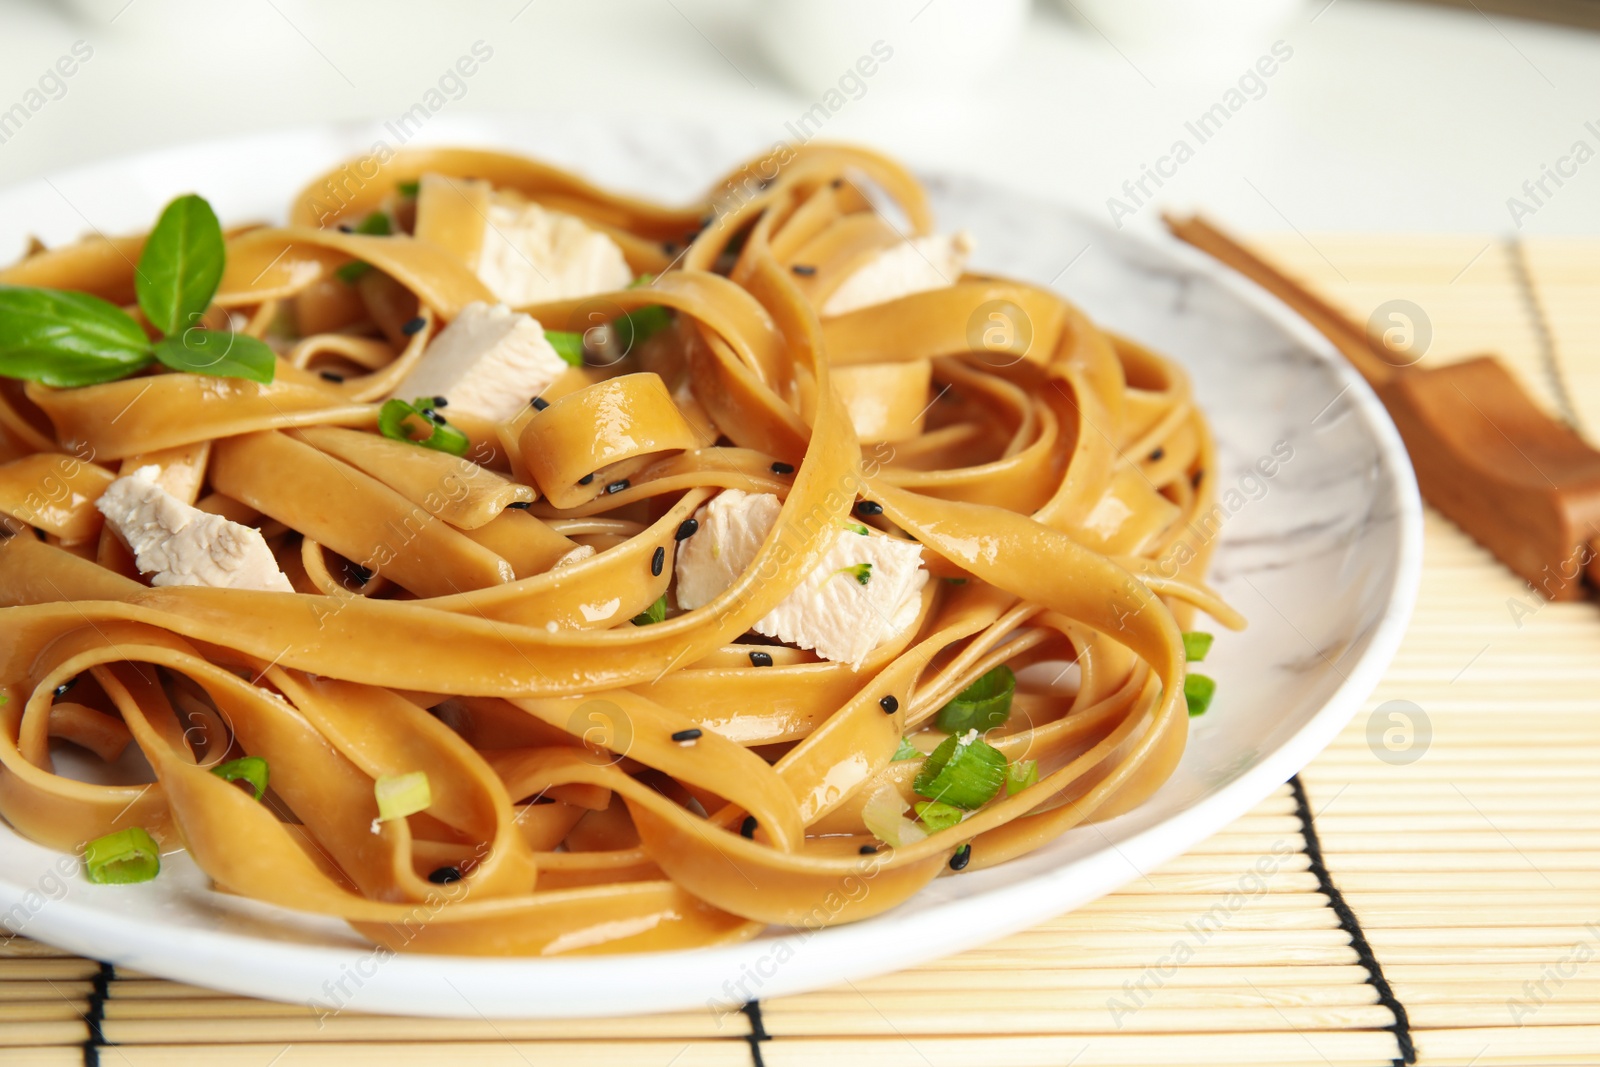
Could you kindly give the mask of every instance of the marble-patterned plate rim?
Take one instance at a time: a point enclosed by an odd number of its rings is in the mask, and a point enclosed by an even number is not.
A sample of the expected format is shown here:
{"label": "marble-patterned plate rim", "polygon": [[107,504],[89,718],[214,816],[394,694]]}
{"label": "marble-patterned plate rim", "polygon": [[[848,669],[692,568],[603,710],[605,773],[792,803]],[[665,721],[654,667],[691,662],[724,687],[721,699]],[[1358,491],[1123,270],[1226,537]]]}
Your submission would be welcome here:
{"label": "marble-patterned plate rim", "polygon": [[[745,997],[787,995],[904,968],[994,940],[1089,902],[1190,848],[1246,812],[1314,758],[1345,726],[1378,682],[1399,645],[1414,604],[1421,569],[1422,511],[1411,468],[1397,433],[1373,393],[1323,338],[1267,292],[1162,234],[1119,232],[1079,218],[1109,241],[1218,284],[1325,366],[1390,474],[1392,524],[1381,548],[1391,577],[1365,648],[1330,697],[1287,739],[1190,807],[1070,862],[968,896],[911,908],[916,900],[863,923],[781,935],[716,949],[625,956],[507,959],[398,955],[364,945],[339,922],[309,918],[212,893],[191,864],[177,863],[163,887],[86,887],[67,862],[0,825],[0,920],[19,934],[142,972],[239,994],[310,1004],[313,1008],[448,1017],[566,1017],[615,1015],[703,1007],[723,1027]],[[272,179],[279,204],[299,182],[345,156],[366,150],[392,123],[316,126],[149,151],[96,163],[0,191],[0,258],[31,231],[57,242],[87,228],[135,228],[166,197],[202,184],[225,218],[240,218],[235,190],[194,180],[216,172],[215,159],[271,160],[271,166],[232,167],[227,180],[244,186]],[[769,143],[745,130],[720,141],[708,126],[663,130],[661,122],[586,122],[550,117],[437,118],[418,142],[497,145],[536,153],[554,136],[581,162],[583,145],[669,154],[675,144],[711,144],[703,153],[723,164]],[[710,164],[697,169],[702,182],[717,170]],[[119,904],[139,904],[137,920]]]}

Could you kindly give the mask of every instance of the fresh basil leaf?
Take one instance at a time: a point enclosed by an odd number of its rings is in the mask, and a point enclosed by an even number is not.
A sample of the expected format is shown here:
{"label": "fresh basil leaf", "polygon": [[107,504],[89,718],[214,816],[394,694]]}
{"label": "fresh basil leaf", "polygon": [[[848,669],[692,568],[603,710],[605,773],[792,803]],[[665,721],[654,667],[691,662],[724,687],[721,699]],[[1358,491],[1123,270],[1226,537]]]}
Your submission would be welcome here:
{"label": "fresh basil leaf", "polygon": [[60,290],[0,286],[0,376],[37,381],[53,387],[74,387],[122,379],[149,364],[151,357],[151,344],[139,322],[115,305],[89,294]]}
{"label": "fresh basil leaf", "polygon": [[269,385],[274,380],[276,357],[271,347],[256,338],[226,331],[216,331],[193,328],[157,342],[154,348],[155,357],[165,366],[178,371],[224,377],[241,378]]}
{"label": "fresh basil leaf", "polygon": [[138,304],[151,324],[168,336],[195,324],[209,306],[222,277],[226,249],[220,224],[210,205],[200,196],[191,194],[177,198],[166,206],[147,240],[134,278]]}

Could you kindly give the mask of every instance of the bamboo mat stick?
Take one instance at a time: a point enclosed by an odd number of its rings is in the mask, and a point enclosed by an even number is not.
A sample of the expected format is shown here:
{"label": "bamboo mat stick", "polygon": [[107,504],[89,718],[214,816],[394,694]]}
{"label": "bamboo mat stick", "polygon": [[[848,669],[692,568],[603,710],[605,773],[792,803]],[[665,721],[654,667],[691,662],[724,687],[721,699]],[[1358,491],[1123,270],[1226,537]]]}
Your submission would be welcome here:
{"label": "bamboo mat stick", "polygon": [[15,979],[47,981],[58,980],[92,979],[101,970],[98,963],[74,957],[58,958],[22,958],[0,959],[0,981]]}
{"label": "bamboo mat stick", "polygon": [[[983,969],[979,975],[961,968],[962,955],[943,962],[946,966],[925,965],[926,969],[912,969],[854,983],[854,989],[865,993],[964,990],[1067,990],[1120,988],[1123,981],[1141,976],[1136,971],[1075,966],[1058,959],[1053,968],[1027,968],[1010,971]],[[1355,964],[1302,966],[1278,965],[1211,966],[1193,961],[1163,977],[1162,990],[1248,987],[1251,983],[1265,990],[1269,987],[1300,990],[1312,986],[1362,985],[1366,980],[1365,971]],[[1433,981],[1436,976],[1424,974],[1418,980]]]}
{"label": "bamboo mat stick", "polygon": [[[1170,931],[1128,933],[1037,928],[992,943],[976,951],[984,953],[1018,951],[1068,950],[1074,959],[1102,954],[1106,956],[1124,956],[1141,960],[1151,951],[1161,954],[1172,948],[1174,936]],[[1272,952],[1283,946],[1284,938],[1275,931],[1239,930],[1226,927],[1204,926],[1192,940],[1205,933],[1204,943],[1194,950],[1196,954],[1254,951]],[[1348,943],[1348,935],[1336,928],[1303,931],[1293,939],[1297,946],[1308,948],[1345,948]]]}
{"label": "bamboo mat stick", "polygon": [[1480,1064],[1530,1064],[1547,1062],[1551,1057],[1562,1055],[1588,1058],[1585,1062],[1593,1064],[1600,1045],[1600,1025],[1563,1027],[1496,1027],[1464,1028],[1423,1031],[1415,1034],[1421,1062],[1430,1066],[1436,1063],[1469,1062],[1474,1055],[1481,1055]]}
{"label": "bamboo mat stick", "polygon": [[19,1047],[6,1049],[6,1067],[83,1067],[84,1055],[80,1048],[69,1046],[48,1046],[46,1047]]}
{"label": "bamboo mat stick", "polygon": [[109,988],[108,995],[115,999],[198,999],[225,998],[232,995],[203,987],[158,979],[124,979],[120,976]]}
{"label": "bamboo mat stick", "polygon": [[9,1061],[9,1050],[16,1047],[58,1044],[78,1044],[88,1039],[88,1028],[75,1013],[72,1021],[60,1020],[45,1020],[25,1022],[0,1022],[0,1058]]}
{"label": "bamboo mat stick", "polygon": [[1248,899],[1236,909],[1230,911],[1216,898],[1197,902],[1191,910],[1112,913],[1073,913],[1042,929],[1068,934],[1161,934],[1167,937],[1221,927],[1242,931],[1327,930],[1337,927],[1337,916],[1320,902],[1296,897],[1291,899],[1302,906],[1293,909],[1255,908],[1256,901]]}
{"label": "bamboo mat stick", "polygon": [[[888,992],[848,989],[800,995],[762,1002],[763,1019],[769,1032],[784,1034],[783,1020],[796,1015],[812,1018],[834,1012],[847,1014],[880,1011],[898,1026],[902,1015],[937,1012],[952,1020],[939,1026],[943,1032],[958,1032],[947,1028],[961,1023],[974,1009],[992,1017],[1033,1016],[1060,1011],[1100,1013],[1101,1019],[1087,1029],[1101,1029],[1108,1011],[1119,1000],[1131,1009],[1143,1004],[1143,1011],[1187,1009],[1258,1009],[1275,1007],[1302,1009],[1376,1006],[1376,991],[1369,985],[1321,985],[1304,991],[1277,986],[1269,989],[1241,984],[1209,988],[1170,989],[1163,986],[1133,993],[1117,985],[1099,989],[998,991],[990,988],[942,991]],[[1003,1032],[1020,1032],[1020,1027],[1008,1021],[999,1028]],[[1380,1025],[1388,1025],[1393,1019],[1384,1019]],[[1069,1031],[1080,1027],[1064,1026]]]}
{"label": "bamboo mat stick", "polygon": [[1183,1064],[1199,1067],[1259,1065],[1266,1067],[1386,1067],[1397,1049],[1392,1035],[1385,1032],[1345,1032],[1229,1034],[1225,1040],[1193,1034],[1096,1034],[1091,1036],[950,1038],[900,1037],[877,1039],[789,1039],[763,1043],[762,1054],[767,1067],[953,1067],[1062,1067],[1136,1067]]}
{"label": "bamboo mat stick", "polygon": [[1415,834],[1439,834],[1481,831],[1487,827],[1486,817],[1492,820],[1492,826],[1507,834],[1515,831],[1570,834],[1573,849],[1585,848],[1585,834],[1591,843],[1597,836],[1595,829],[1600,806],[1594,811],[1546,811],[1528,812],[1506,811],[1497,804],[1491,810],[1474,811],[1463,799],[1460,811],[1448,813],[1422,813],[1407,811],[1402,814],[1357,814],[1330,810],[1314,820],[1320,838],[1356,835]]}
{"label": "bamboo mat stick", "polygon": [[[1169,865],[1126,883],[1114,896],[1118,898],[1159,899],[1168,892],[1212,894],[1238,891],[1243,868],[1236,868],[1233,872],[1191,873],[1169,870]],[[1266,884],[1266,894],[1295,894],[1317,892],[1316,878],[1306,870],[1304,862],[1297,859],[1294,870],[1278,870]]]}
{"label": "bamboo mat stick", "polygon": [[1089,1034],[1111,1032],[1122,1034],[1209,1034],[1247,1032],[1254,1034],[1326,1030],[1345,1031],[1382,1028],[1393,1024],[1394,1016],[1382,1005],[1316,1007],[1312,1008],[1263,1006],[1246,1008],[1168,1009],[1157,1000],[1140,1008],[1130,1001],[1124,1014],[1114,1014],[1104,1003],[1091,1010],[1017,1011],[972,1004],[960,1012],[907,1010],[903,1011],[862,1003],[856,1011],[796,1012],[776,1006],[774,1011],[762,1010],[767,1029],[775,1038],[833,1036],[889,1037],[901,1034],[916,1035],[919,1042],[924,1035],[1041,1034]]}
{"label": "bamboo mat stick", "polygon": [[109,1007],[103,1029],[108,1040],[119,1044],[248,1042],[439,1041],[501,1042],[508,1041],[584,1040],[602,1036],[608,1040],[741,1039],[749,1034],[748,1021],[741,1013],[730,1014],[719,1029],[716,1018],[706,1010],[669,1015],[613,1017],[598,1026],[592,1019],[504,1020],[405,1018],[344,1013],[321,1020],[301,1006],[252,1001],[239,1003],[196,1001],[183,1005],[188,1011],[173,1011],[173,1004],[160,1002],[124,1002],[121,1008],[157,1009],[133,1018],[125,1011],[112,1014]]}
{"label": "bamboo mat stick", "polygon": [[86,981],[68,980],[58,981],[10,980],[0,982],[0,1001],[58,1000],[63,997],[87,997],[92,989],[92,983]]}
{"label": "bamboo mat stick", "polygon": [[1533,871],[1551,875],[1560,871],[1583,872],[1591,875],[1600,873],[1600,854],[1551,851],[1535,852],[1531,850],[1513,851],[1501,840],[1501,850],[1445,852],[1414,851],[1397,857],[1395,853],[1374,851],[1348,852],[1326,851],[1326,859],[1337,883],[1342,885],[1345,871],[1390,872],[1402,870],[1415,876],[1425,873],[1459,872]]}
{"label": "bamboo mat stick", "polygon": [[0,937],[0,958],[18,958],[37,959],[70,957],[72,953],[20,936]]}
{"label": "bamboo mat stick", "polygon": [[[1065,960],[1086,968],[1142,969],[1153,966],[1170,952],[1176,939],[1168,938],[1165,945],[1126,949],[1088,949],[1074,945],[1068,938],[1057,944],[1010,948],[1004,951],[974,950],[962,956],[961,967],[965,970],[1007,969],[1059,966]],[[1267,952],[1259,944],[1242,947],[1208,944],[1194,955],[1208,966],[1259,966],[1268,971],[1287,965],[1343,966],[1356,964],[1357,958],[1353,949],[1343,942],[1336,945],[1304,944],[1298,936],[1292,941],[1274,933],[1270,939],[1276,943],[1273,951]]]}
{"label": "bamboo mat stick", "polygon": [[1409,871],[1396,871],[1392,863],[1371,871],[1354,870],[1341,865],[1336,867],[1336,883],[1347,897],[1367,892],[1411,892],[1438,893],[1442,900],[1457,891],[1472,892],[1484,890],[1542,892],[1557,890],[1600,892],[1600,871],[1566,871],[1544,867],[1536,869],[1524,865],[1521,869],[1473,872],[1470,880],[1441,878]]}
{"label": "bamboo mat stick", "polygon": [[347,1067],[361,1063],[380,1063],[387,1067],[520,1067],[579,1064],[590,1067],[750,1067],[753,1058],[745,1041],[647,1041],[633,1042],[597,1040],[589,1042],[382,1043],[376,1042],[330,1045],[287,1045],[283,1042],[255,1043],[171,1044],[119,1047],[103,1056],[104,1067]]}

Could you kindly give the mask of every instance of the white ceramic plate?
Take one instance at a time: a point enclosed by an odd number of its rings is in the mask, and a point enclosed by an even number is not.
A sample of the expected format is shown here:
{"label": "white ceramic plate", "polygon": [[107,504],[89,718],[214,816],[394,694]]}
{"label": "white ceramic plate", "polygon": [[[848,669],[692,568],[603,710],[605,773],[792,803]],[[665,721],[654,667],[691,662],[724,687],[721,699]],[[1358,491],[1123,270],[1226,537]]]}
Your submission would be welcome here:
{"label": "white ceramic plate", "polygon": [[[1246,633],[1220,635],[1206,669],[1220,681],[1215,707],[1195,725],[1179,770],[1147,805],[1115,820],[1070,832],[1048,847],[998,868],[940,879],[912,900],[873,920],[816,932],[778,932],[732,948],[624,957],[491,960],[376,953],[346,926],[214,893],[187,859],[172,856],[158,881],[134,887],[90,886],[64,858],[0,828],[0,919],[19,933],[140,971],[248,995],[367,1011],[446,1016],[580,1016],[706,1007],[719,1012],[749,997],[789,994],[900,968],[1004,936],[1094,899],[1189,848],[1235,819],[1311,760],[1354,714],[1390,661],[1411,611],[1420,567],[1421,509],[1410,467],[1395,430],[1368,389],[1311,330],[1264,293],[1173,242],[1131,238],[1063,209],[972,182],[933,177],[930,186],[943,225],[968,227],[980,239],[977,267],[1056,285],[1100,322],[1173,355],[1188,367],[1220,441],[1219,489],[1229,512],[1215,560],[1215,582],[1254,623]],[[170,196],[193,189],[211,198],[225,220],[278,217],[291,192],[332,162],[396,140],[393,130],[375,125],[256,136],[143,154],[84,168],[0,193],[0,262],[34,232],[54,244],[93,228],[111,234],[145,228]],[[501,146],[571,165],[608,184],[663,198],[688,198],[741,158],[772,143],[762,136],[665,125],[435,118],[416,140]],[[1262,459],[1278,460],[1270,479],[1256,469]]]}

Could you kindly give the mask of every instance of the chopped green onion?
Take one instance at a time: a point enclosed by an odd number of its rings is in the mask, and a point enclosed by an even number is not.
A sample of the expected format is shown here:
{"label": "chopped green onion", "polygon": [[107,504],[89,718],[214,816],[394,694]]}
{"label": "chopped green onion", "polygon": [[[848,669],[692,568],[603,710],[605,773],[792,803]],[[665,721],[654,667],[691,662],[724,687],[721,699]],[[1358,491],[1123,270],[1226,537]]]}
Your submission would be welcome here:
{"label": "chopped green onion", "polygon": [[1216,688],[1216,682],[1208,676],[1197,674],[1188,674],[1185,679],[1184,692],[1188,706],[1188,712],[1191,717],[1203,714],[1211,704]]}
{"label": "chopped green onion", "polygon": [[584,366],[584,354],[583,335],[576,332],[552,330],[544,330],[545,337],[560,358],[570,366],[579,367]]}
{"label": "chopped green onion", "polygon": [[[372,212],[353,228],[352,233],[369,236],[391,236],[392,228],[388,215],[382,212]],[[353,284],[372,269],[371,265],[361,261],[355,261],[339,268],[335,275],[348,284]]]}
{"label": "chopped green onion", "polygon": [[662,622],[666,616],[666,596],[663,594],[643,612],[637,615],[631,620],[634,625],[639,626]]}
{"label": "chopped green onion", "polygon": [[269,768],[266,760],[259,757],[246,756],[224,763],[212,769],[212,773],[230,782],[242,780],[251,785],[256,800],[261,800],[265,794],[268,784]]}
{"label": "chopped green onion", "polygon": [[1200,662],[1205,659],[1214,641],[1214,637],[1211,633],[1195,632],[1184,632],[1182,636],[1186,661],[1191,662]]}
{"label": "chopped green onion", "polygon": [[922,758],[924,754],[920,750],[910,743],[909,739],[902,737],[896,750],[890,761],[900,761],[915,758]]}
{"label": "chopped green onion", "polygon": [[99,884],[133,884],[153,880],[160,872],[160,854],[158,845],[147,831],[139,827],[130,827],[87,842],[84,855],[87,875],[90,881]]}
{"label": "chopped green onion", "polygon": [[923,825],[931,832],[937,832],[955,825],[962,821],[964,812],[956,806],[939,801],[922,801],[914,804],[914,809]]}
{"label": "chopped green onion", "polygon": [[622,315],[612,327],[615,332],[620,325],[626,327],[627,334],[617,334],[627,338],[625,345],[630,351],[634,345],[642,343],[671,324],[672,319],[671,312],[665,307],[658,305],[648,305]]}
{"label": "chopped green onion", "polygon": [[955,586],[959,586],[967,584],[968,579],[964,577],[948,577],[943,580],[948,584]]}
{"label": "chopped green onion", "polygon": [[420,180],[412,180],[399,182],[396,187],[398,192],[404,197],[415,198],[420,192]]}
{"label": "chopped green onion", "polygon": [[633,289],[645,287],[653,283],[657,276],[652,273],[642,273],[633,280],[626,288]]}
{"label": "chopped green onion", "polygon": [[[451,425],[435,413],[432,419],[422,414],[424,409],[432,410],[433,398],[419,398],[411,404],[395,398],[385,401],[379,411],[378,428],[382,436],[463,457],[470,448],[471,442],[464,432]],[[406,421],[412,418],[419,419],[429,430],[427,437],[415,438],[411,436]]]}
{"label": "chopped green onion", "polygon": [[841,568],[834,573],[848,575],[854,578],[859,584],[864,586],[868,584],[871,578],[872,566],[871,562],[863,562]]}
{"label": "chopped green onion", "polygon": [[867,830],[886,843],[894,847],[908,846],[926,838],[926,831],[904,815],[909,806],[894,787],[885,785],[867,801],[862,810],[862,820]]}
{"label": "chopped green onion", "polygon": [[869,536],[869,529],[864,525],[856,523],[847,523],[845,527],[848,530],[862,536]]}
{"label": "chopped green onion", "polygon": [[916,793],[929,799],[940,800],[967,810],[974,810],[986,803],[998,793],[1005,779],[1007,762],[1003,754],[979,738],[977,730],[969,730],[963,735],[949,737],[928,757],[912,785]]}
{"label": "chopped green onion", "polygon": [[1007,768],[1006,783],[1006,791],[1008,796],[1014,795],[1024,789],[1037,783],[1039,776],[1038,762],[1034,760],[1024,760],[1012,764]]}
{"label": "chopped green onion", "polygon": [[936,726],[947,733],[958,734],[973,729],[985,732],[1006,722],[1010,713],[1015,687],[1015,676],[1010,667],[1002,664],[985,673],[965,688],[940,710],[936,718]]}
{"label": "chopped green onion", "polygon": [[418,771],[396,776],[384,776],[376,780],[374,790],[379,812],[379,822],[403,818],[425,810],[432,804],[431,789],[426,772]]}

